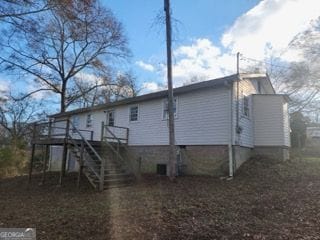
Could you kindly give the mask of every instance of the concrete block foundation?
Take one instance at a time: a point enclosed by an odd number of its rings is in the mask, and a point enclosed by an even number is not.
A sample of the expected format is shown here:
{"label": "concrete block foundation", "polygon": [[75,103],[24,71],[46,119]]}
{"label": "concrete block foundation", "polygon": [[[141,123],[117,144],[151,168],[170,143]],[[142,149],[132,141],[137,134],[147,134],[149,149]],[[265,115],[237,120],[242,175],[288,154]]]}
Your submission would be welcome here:
{"label": "concrete block foundation", "polygon": [[[177,160],[181,168],[182,174],[193,175],[208,175],[215,176],[226,175],[228,170],[228,147],[224,145],[214,146],[203,146],[189,145],[187,146],[178,146],[177,156]],[[157,173],[157,164],[168,164],[169,154],[169,146],[129,146],[130,155],[132,159],[139,159],[140,163],[140,169],[141,173]]]}

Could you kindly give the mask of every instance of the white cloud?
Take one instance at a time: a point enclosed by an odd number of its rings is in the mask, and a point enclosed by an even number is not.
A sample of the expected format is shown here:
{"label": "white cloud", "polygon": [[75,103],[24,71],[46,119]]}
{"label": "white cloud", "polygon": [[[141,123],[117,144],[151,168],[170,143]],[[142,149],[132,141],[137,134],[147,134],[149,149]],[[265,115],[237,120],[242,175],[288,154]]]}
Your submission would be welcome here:
{"label": "white cloud", "polygon": [[232,72],[232,68],[235,68],[235,58],[228,54],[222,53],[220,49],[216,46],[208,39],[203,38],[195,40],[190,46],[181,46],[174,51],[174,58],[173,71],[174,85],[179,86],[193,82],[207,80],[218,77],[223,76]]}
{"label": "white cloud", "polygon": [[146,63],[142,61],[137,61],[136,64],[137,65],[143,69],[147,71],[153,72],[155,71],[155,67],[153,65]]}
{"label": "white cloud", "polygon": [[[226,31],[222,37],[222,44],[233,53],[240,52],[249,57],[257,59],[264,59],[266,52],[271,50],[273,54],[280,55],[283,51],[297,34],[305,30],[310,26],[310,22],[318,17],[320,12],[320,0],[263,0],[253,8],[243,15],[239,17],[230,29]],[[297,60],[299,56],[298,52],[288,51],[282,56],[284,60]]]}
{"label": "white cloud", "polygon": [[[195,40],[190,44],[180,46],[174,50],[173,59],[173,78],[175,87],[194,82],[206,80],[236,73],[236,53],[240,52],[243,56],[261,61],[271,56],[278,57],[285,61],[295,61],[302,60],[301,52],[298,49],[286,48],[296,35],[306,30],[311,26],[311,22],[319,17],[320,13],[320,0],[262,0],[254,7],[237,19],[232,26],[225,31],[221,38],[221,45],[215,44],[208,38],[199,38]],[[240,60],[240,70],[244,70],[248,66],[257,65],[257,62]],[[161,73],[166,83],[166,64],[161,67]],[[151,64],[140,62],[155,69]]]}
{"label": "white cloud", "polygon": [[156,82],[144,82],[142,85],[142,89],[141,94],[145,94],[158,91],[163,90],[164,90],[164,86]]}
{"label": "white cloud", "polygon": [[0,80],[0,95],[2,92],[2,94],[7,91],[9,90],[9,83],[8,82],[4,80]]}
{"label": "white cloud", "polygon": [[102,78],[97,76],[94,74],[82,72],[80,72],[80,73],[76,75],[76,81],[80,82],[81,83],[98,84],[103,84],[103,80]]}

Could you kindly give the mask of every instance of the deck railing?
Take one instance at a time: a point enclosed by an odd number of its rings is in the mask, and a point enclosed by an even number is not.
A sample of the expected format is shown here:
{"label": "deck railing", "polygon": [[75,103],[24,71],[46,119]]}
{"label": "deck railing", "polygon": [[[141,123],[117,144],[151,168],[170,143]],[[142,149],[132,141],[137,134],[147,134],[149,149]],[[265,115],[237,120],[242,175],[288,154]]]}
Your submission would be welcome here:
{"label": "deck railing", "polygon": [[[61,139],[65,138],[67,129],[68,129],[68,131],[67,135],[71,136],[74,139],[80,139],[84,138],[87,140],[93,140],[94,134],[94,132],[89,130],[77,129],[73,123],[69,120],[56,120],[58,121],[53,121],[37,123],[34,124],[34,130],[33,128],[34,136],[34,140],[41,140],[57,138],[55,139]],[[68,121],[73,124],[70,127],[66,126],[68,125]]]}
{"label": "deck railing", "polygon": [[128,144],[129,134],[129,128],[117,126],[113,126],[105,125],[103,121],[101,127],[101,141],[105,141],[113,143],[117,143]]}

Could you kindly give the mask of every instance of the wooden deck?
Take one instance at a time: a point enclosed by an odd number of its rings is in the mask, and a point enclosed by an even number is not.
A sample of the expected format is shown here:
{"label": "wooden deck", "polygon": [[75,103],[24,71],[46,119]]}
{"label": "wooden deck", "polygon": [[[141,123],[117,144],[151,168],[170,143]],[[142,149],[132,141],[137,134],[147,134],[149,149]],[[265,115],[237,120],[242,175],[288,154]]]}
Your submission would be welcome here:
{"label": "wooden deck", "polygon": [[[42,138],[44,139],[39,138],[32,141],[32,144],[41,145],[64,145],[65,143],[65,138]],[[89,141],[91,145],[96,146],[101,145],[101,141],[97,141],[89,140]],[[73,142],[75,142],[79,144],[80,145],[83,140],[81,139],[73,139]],[[67,145],[70,142],[67,138],[66,141]]]}

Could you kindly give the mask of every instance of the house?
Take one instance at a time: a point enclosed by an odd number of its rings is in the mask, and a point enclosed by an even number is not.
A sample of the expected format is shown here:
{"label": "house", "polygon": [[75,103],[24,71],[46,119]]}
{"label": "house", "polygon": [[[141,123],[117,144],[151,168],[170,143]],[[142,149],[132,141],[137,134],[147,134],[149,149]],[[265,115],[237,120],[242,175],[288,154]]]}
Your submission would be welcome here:
{"label": "house", "polygon": [[320,126],[316,126],[314,123],[314,126],[307,126],[306,129],[306,136],[308,140],[319,142],[320,138]]}
{"label": "house", "polygon": [[[276,93],[267,75],[263,74],[239,74],[193,84],[174,89],[175,133],[177,152],[177,165],[181,174],[228,175],[232,176],[244,161],[255,155],[267,155],[279,159],[289,159],[290,140],[288,106],[288,96]],[[124,153],[133,165],[138,166],[139,171],[147,173],[165,173],[168,162],[168,116],[167,91],[165,90],[88,108],[78,109],[63,113],[52,115],[52,134],[57,136],[59,131],[65,128],[65,122],[69,119],[71,126],[67,127],[68,131],[74,132],[67,138],[81,139],[87,142],[97,143],[106,140],[105,149],[111,148],[113,153],[122,159],[120,152]],[[61,155],[64,150],[62,146],[51,144],[49,165],[52,170],[58,170],[61,166]],[[80,150],[74,151],[67,149],[66,168],[70,171],[78,170],[79,166],[77,159]],[[124,150],[119,150],[119,145],[126,145]],[[115,142],[119,144],[116,151]],[[88,150],[92,152],[92,147]]]}

